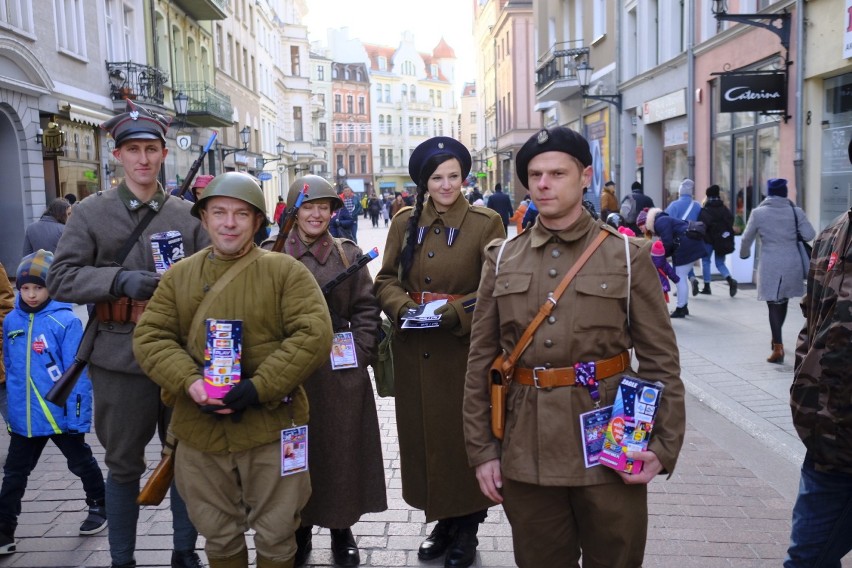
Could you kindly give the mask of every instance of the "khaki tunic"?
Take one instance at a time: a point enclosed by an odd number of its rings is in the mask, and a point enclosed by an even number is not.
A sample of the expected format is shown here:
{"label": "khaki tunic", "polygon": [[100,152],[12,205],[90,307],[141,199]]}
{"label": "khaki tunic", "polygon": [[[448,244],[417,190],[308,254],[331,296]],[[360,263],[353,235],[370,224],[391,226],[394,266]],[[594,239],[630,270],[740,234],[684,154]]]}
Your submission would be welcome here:
{"label": "khaki tunic", "polygon": [[[403,497],[408,504],[425,511],[427,521],[465,515],[485,509],[494,504],[480,493],[474,470],[467,465],[462,428],[462,401],[471,322],[480,272],[484,261],[484,247],[491,240],[505,236],[502,221],[496,213],[488,209],[471,206],[460,197],[446,213],[440,216],[427,198],[418,225],[424,228],[422,243],[415,249],[412,267],[404,282],[399,282],[397,261],[412,209],[404,209],[393,219],[383,257],[383,265],[376,279],[376,292],[383,310],[394,322],[403,306],[412,301],[407,292],[430,292],[465,295],[451,303],[459,316],[460,324],[455,330],[398,330],[392,346],[395,372],[395,398],[401,462]],[[452,244],[448,246],[449,228],[458,229]]]}
{"label": "khaki tunic", "polygon": [[[387,510],[386,490],[380,432],[374,396],[367,367],[376,359],[378,330],[381,322],[378,303],[372,291],[373,283],[368,268],[364,267],[333,289],[328,298],[329,305],[335,314],[347,322],[354,338],[358,363],[358,368],[333,370],[329,358],[303,383],[310,406],[310,434],[309,455],[312,495],[302,512],[302,524],[336,528],[349,528],[364,514]],[[284,252],[301,261],[322,287],[353,264],[361,251],[353,241],[332,238],[328,232],[308,247],[297,237],[295,229],[286,241]],[[348,263],[344,264],[337,246],[341,246]]]}
{"label": "khaki tunic", "polygon": [[[500,243],[489,245],[474,319],[464,401],[464,428],[470,465],[475,466],[500,457],[503,476],[524,483],[554,486],[581,486],[622,482],[615,472],[604,466],[585,469],[578,415],[594,407],[586,388],[560,387],[549,391],[512,383],[507,401],[507,424],[502,446],[490,432],[489,367],[502,348],[509,353],[542,304],[603,226],[585,212],[573,226],[554,235],[537,222],[532,229],[507,242],[500,260],[499,275],[495,277],[495,261]],[[632,238],[629,243],[632,276],[629,288],[624,239],[608,226],[611,234],[574,279],[549,317],[539,328],[519,362],[519,367],[568,367],[579,361],[599,361],[634,347],[638,368],[631,375],[665,384],[649,449],[655,452],[668,474],[673,471],[683,439],[685,426],[684,389],[680,377],[679,353],[650,253],[650,242]],[[601,382],[601,405],[612,404],[621,374]],[[628,295],[630,326],[627,325]]]}

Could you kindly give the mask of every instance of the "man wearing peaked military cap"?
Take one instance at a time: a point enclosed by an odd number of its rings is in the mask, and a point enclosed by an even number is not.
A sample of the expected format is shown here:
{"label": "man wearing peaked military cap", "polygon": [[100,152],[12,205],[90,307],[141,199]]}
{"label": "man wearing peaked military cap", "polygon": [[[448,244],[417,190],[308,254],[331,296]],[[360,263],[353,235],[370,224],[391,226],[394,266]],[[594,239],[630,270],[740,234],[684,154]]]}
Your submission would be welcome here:
{"label": "man wearing peaked military cap", "polygon": [[[164,143],[169,120],[128,101],[126,111],[101,125],[115,140],[114,156],[123,166],[125,178],[117,187],[88,196],[77,204],[63,231],[47,281],[51,296],[60,301],[96,305],[77,357],[87,362],[94,391],[96,433],[105,450],[105,462],[109,471],[106,484],[106,508],[112,566],[135,566],[134,554],[138,513],[136,502],[141,478],[146,469],[145,448],[158,427],[163,437],[171,412],[161,403],[159,387],[145,375],[132,354],[132,333],[136,321],[158,285],[160,276],[155,270],[150,237],[155,233],[176,231],[180,233],[184,255],[188,256],[205,247],[209,241],[198,220],[190,215],[191,203],[168,197],[157,178],[168,152]],[[172,567],[197,568],[203,565],[194,550],[197,534],[187,515],[185,505],[176,491],[171,492],[174,549]],[[133,237],[134,229],[144,224],[141,234]]]}
{"label": "man wearing peaked military cap", "polygon": [[[468,460],[475,469],[481,492],[496,503],[502,503],[512,528],[516,562],[520,568],[576,564],[581,556],[599,566],[640,566],[643,560],[647,527],[647,485],[657,474],[673,472],[685,430],[684,393],[675,338],[650,253],[650,241],[629,240],[614,229],[592,218],[582,205],[582,194],[592,175],[592,158],[587,141],[571,129],[560,127],[540,131],[526,142],[517,155],[516,172],[540,212],[533,227],[508,241],[488,244],[473,319],[464,396],[464,430]],[[587,441],[579,418],[611,404],[625,373],[666,385],[648,450],[629,454],[644,465],[627,473],[600,466],[583,454]],[[490,368],[496,357],[515,352],[520,348],[506,411],[504,436],[499,440],[491,430]],[[585,251],[599,238],[604,238],[559,299],[550,297]],[[549,317],[538,327],[527,345],[521,339],[542,304],[553,302]],[[635,372],[631,367],[630,348],[634,349],[639,364]]]}

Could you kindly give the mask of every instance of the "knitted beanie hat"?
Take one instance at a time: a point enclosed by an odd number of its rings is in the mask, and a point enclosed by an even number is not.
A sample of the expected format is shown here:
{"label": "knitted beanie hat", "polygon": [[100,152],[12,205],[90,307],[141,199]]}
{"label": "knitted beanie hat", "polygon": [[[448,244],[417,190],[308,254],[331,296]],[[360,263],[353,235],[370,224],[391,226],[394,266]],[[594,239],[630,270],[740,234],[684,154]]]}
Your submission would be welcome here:
{"label": "knitted beanie hat", "polygon": [[636,223],[637,227],[641,230],[645,227],[647,219],[648,213],[648,207],[639,212],[637,216]]}
{"label": "knitted beanie hat", "polygon": [[651,256],[665,256],[665,251],[663,243],[659,239],[653,242],[651,249]]}
{"label": "knitted beanie hat", "polygon": [[693,196],[694,188],[694,182],[690,179],[687,178],[682,181],[679,187],[678,192],[680,196]]}
{"label": "knitted beanie hat", "polygon": [[17,269],[16,276],[16,288],[19,289],[26,283],[32,283],[41,286],[46,286],[46,279],[50,266],[53,262],[54,256],[52,252],[41,249],[36,252],[26,256],[22,260]]}
{"label": "knitted beanie hat", "polygon": [[720,195],[720,188],[719,186],[714,184],[707,188],[706,193],[706,197],[711,198],[718,198]]}
{"label": "knitted beanie hat", "polygon": [[767,191],[769,196],[787,197],[788,191],[787,180],[782,178],[773,178],[768,180],[767,185]]}

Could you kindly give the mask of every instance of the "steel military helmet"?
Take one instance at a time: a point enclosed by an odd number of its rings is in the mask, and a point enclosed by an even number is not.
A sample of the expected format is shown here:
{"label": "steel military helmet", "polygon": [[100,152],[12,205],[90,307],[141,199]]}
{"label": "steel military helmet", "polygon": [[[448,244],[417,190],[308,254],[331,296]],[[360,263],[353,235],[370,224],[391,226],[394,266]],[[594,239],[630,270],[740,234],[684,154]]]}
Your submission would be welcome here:
{"label": "steel military helmet", "polygon": [[229,197],[243,201],[253,206],[264,215],[265,223],[269,223],[265,210],[265,202],[262,190],[254,177],[248,174],[240,172],[227,172],[215,177],[204,189],[197,202],[192,208],[191,214],[200,219],[200,210],[204,208],[204,204],[207,199],[213,197]]}
{"label": "steel military helmet", "polygon": [[286,202],[290,206],[294,205],[300,193],[307,187],[308,191],[302,202],[306,202],[324,199],[330,199],[332,213],[343,206],[343,202],[336,193],[332,185],[323,177],[316,175],[306,175],[296,179],[290,186]]}

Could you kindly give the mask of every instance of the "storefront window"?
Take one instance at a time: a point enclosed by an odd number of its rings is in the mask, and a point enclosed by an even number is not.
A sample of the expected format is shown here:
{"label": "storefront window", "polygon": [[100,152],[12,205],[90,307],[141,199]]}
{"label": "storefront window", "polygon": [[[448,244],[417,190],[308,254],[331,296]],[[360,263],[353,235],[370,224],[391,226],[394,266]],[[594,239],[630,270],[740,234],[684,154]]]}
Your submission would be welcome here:
{"label": "storefront window", "polygon": [[681,147],[669,147],[664,149],[663,159],[664,175],[663,181],[665,190],[663,197],[664,202],[662,208],[664,209],[673,201],[677,200],[678,196],[678,189],[682,181],[688,177],[687,148],[686,145]]}
{"label": "storefront window", "polygon": [[847,150],[852,134],[852,73],[825,79],[825,115],[822,123],[828,127],[823,129],[822,140],[821,177],[819,223],[821,229],[835,218],[849,209],[852,204],[852,182],[849,173],[850,168]]}
{"label": "storefront window", "polygon": [[60,127],[65,133],[65,145],[62,149],[64,155],[56,157],[57,170],[56,189],[56,196],[63,196],[73,192],[79,200],[98,191],[101,177],[99,154],[99,141],[93,127],[80,123],[61,120],[56,120]]}

